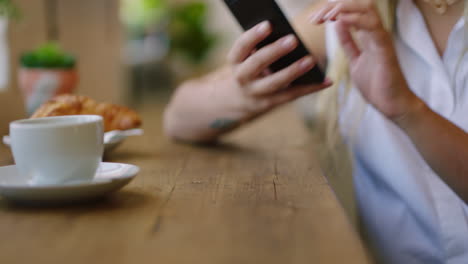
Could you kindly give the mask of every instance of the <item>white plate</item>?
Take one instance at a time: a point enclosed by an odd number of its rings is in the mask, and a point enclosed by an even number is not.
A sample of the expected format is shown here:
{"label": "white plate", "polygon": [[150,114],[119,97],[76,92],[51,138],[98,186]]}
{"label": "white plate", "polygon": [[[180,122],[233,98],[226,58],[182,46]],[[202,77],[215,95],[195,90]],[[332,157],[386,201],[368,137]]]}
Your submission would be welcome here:
{"label": "white plate", "polygon": [[99,167],[94,179],[87,181],[73,182],[54,185],[30,185],[31,180],[30,178],[19,175],[15,165],[0,167],[0,194],[5,199],[16,202],[40,204],[43,203],[58,203],[87,200],[99,197],[108,194],[121,188],[131,181],[139,171],[138,167],[130,164],[112,163],[108,163],[102,162]]}
{"label": "white plate", "polygon": [[[131,129],[129,130],[123,130],[125,131],[117,130],[111,131],[104,133],[104,146],[105,152],[108,152],[114,149],[122,143],[127,137],[132,136],[142,135],[144,130],[140,129]],[[3,142],[6,146],[10,147],[11,141],[10,142],[10,137],[7,135],[3,137]]]}

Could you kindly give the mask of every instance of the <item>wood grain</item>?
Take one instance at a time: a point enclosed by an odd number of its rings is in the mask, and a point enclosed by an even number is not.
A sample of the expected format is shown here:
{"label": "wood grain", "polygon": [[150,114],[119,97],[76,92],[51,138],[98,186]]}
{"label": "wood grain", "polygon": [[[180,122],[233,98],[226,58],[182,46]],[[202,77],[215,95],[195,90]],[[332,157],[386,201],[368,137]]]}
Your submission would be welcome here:
{"label": "wood grain", "polygon": [[[35,263],[39,264],[64,263],[113,263],[117,264],[144,263],[233,263],[337,263],[358,264],[369,263],[362,243],[351,226],[319,168],[308,133],[291,108],[284,108],[227,137],[221,144],[214,146],[196,146],[176,144],[165,139],[161,132],[161,114],[162,104],[152,104],[142,108],[145,124],[145,136],[128,139],[120,148],[105,158],[110,161],[132,163],[141,167],[141,172],[133,182],[122,190],[103,200],[91,204],[54,208],[35,208],[19,207],[0,201],[0,263]],[[0,161],[3,165],[11,162],[6,149],[0,148]]]}

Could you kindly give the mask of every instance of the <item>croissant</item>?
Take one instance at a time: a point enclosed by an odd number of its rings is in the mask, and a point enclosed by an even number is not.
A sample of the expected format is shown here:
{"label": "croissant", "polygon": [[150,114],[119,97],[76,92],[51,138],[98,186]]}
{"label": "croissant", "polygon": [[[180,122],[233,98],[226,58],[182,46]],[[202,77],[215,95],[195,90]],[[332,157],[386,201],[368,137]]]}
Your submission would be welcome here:
{"label": "croissant", "polygon": [[138,114],[134,111],[126,107],[114,104],[106,103],[99,103],[88,97],[69,94],[65,94],[54,97],[39,107],[31,117],[32,118],[36,118],[53,116],[74,115],[99,115],[103,117],[104,127],[105,131],[120,130],[125,130],[140,127],[142,122]]}

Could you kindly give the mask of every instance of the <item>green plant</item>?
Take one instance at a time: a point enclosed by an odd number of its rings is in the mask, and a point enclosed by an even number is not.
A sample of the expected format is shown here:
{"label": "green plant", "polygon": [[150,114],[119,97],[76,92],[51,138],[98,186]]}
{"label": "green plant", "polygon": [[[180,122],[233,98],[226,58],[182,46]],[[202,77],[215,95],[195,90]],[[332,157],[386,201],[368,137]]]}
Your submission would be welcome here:
{"label": "green plant", "polygon": [[70,69],[74,67],[76,63],[75,57],[69,54],[62,51],[58,45],[54,43],[48,43],[39,47],[35,50],[25,53],[21,56],[20,61],[22,66],[28,68],[43,68],[66,69]]}
{"label": "green plant", "polygon": [[15,18],[19,17],[19,10],[16,5],[11,2],[11,0],[0,0],[0,16],[8,17],[11,18]]}
{"label": "green plant", "polygon": [[210,33],[206,28],[207,8],[206,4],[201,2],[190,2],[172,7],[170,12],[169,27],[169,35],[171,43],[171,51],[180,53],[194,63],[201,63],[216,42],[216,36]]}
{"label": "green plant", "polygon": [[140,36],[144,35],[145,26],[153,24],[158,24],[166,17],[169,10],[168,7],[168,0],[121,0],[121,17],[128,28],[132,36]]}
{"label": "green plant", "polygon": [[170,52],[173,54],[180,54],[189,61],[196,64],[201,63],[215,44],[217,39],[206,27],[206,23],[208,7],[206,3],[199,1],[185,1],[182,3],[174,3],[169,0],[122,0],[122,18],[127,26],[128,32],[131,38],[142,38],[149,32],[157,28],[163,28],[167,31],[167,36],[170,42]]}

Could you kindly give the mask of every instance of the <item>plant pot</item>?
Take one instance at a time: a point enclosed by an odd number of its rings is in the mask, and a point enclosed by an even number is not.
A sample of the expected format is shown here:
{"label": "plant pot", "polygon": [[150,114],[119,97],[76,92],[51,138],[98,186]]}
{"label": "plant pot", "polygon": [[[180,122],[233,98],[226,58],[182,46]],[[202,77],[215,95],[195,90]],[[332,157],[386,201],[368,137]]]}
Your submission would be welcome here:
{"label": "plant pot", "polygon": [[19,87],[22,93],[28,114],[30,115],[42,104],[56,95],[70,93],[74,92],[78,82],[78,75],[76,69],[56,69],[34,68],[23,68],[25,67],[19,69]]}

